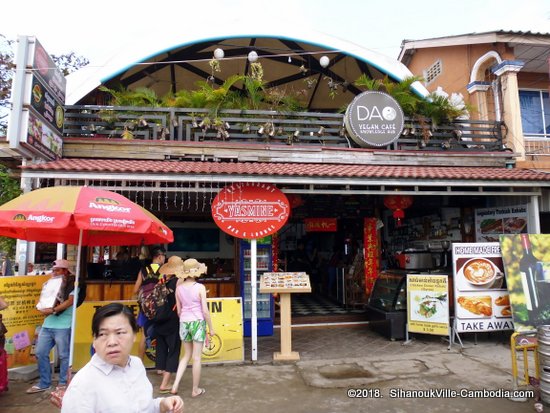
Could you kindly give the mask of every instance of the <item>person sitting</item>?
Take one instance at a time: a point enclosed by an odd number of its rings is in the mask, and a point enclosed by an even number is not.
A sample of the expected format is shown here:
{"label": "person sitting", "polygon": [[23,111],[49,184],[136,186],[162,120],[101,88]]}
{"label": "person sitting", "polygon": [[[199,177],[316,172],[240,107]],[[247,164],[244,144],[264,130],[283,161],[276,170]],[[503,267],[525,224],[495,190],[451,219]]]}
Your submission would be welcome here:
{"label": "person sitting", "polygon": [[144,365],[139,358],[130,354],[138,329],[132,310],[128,307],[120,303],[111,303],[96,309],[92,321],[93,346],[95,353],[87,364],[75,374],[64,395],[62,405],[61,413],[67,413],[134,412],[138,413],[155,412],[163,412],[183,413],[184,401],[177,395],[153,399],[153,386],[147,377]]}

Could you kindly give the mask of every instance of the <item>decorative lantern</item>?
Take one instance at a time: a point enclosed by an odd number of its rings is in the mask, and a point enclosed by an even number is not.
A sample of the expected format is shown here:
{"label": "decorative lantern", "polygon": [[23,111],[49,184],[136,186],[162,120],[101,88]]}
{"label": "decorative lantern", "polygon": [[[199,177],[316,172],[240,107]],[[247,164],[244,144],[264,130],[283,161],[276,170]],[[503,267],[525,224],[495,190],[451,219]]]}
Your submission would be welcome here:
{"label": "decorative lantern", "polygon": [[412,205],[413,201],[412,196],[408,195],[389,195],[384,197],[384,205],[389,209],[393,210],[393,216],[396,220],[396,224],[398,227],[401,226],[401,222],[405,215],[404,210]]}

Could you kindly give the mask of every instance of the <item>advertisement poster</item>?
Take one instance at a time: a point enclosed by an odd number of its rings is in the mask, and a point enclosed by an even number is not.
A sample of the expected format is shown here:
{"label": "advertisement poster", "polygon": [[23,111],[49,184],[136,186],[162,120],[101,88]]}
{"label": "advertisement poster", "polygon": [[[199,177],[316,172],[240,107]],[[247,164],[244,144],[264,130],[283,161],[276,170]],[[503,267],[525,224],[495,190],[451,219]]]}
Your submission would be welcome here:
{"label": "advertisement poster", "polygon": [[408,332],[437,335],[449,335],[449,312],[448,275],[437,275],[407,274],[407,298]]}
{"label": "advertisement poster", "polygon": [[452,244],[454,279],[454,304],[456,324],[456,332],[484,332],[500,330],[510,330],[514,329],[509,295],[506,286],[506,280],[504,276],[503,260],[499,243],[456,243]]}
{"label": "advertisement poster", "polygon": [[504,265],[506,281],[510,295],[510,301],[515,330],[520,331],[533,330],[539,326],[548,324],[550,319],[550,234],[521,234],[517,235],[501,235],[500,243]]}
{"label": "advertisement poster", "polygon": [[[216,333],[204,347],[202,360],[204,364],[223,362],[244,361],[244,349],[242,321],[242,307],[240,298],[212,298],[207,300],[211,315],[214,329]],[[96,308],[105,304],[105,302],[95,301],[86,301],[78,308],[76,324],[74,359],[73,365],[76,370],[83,367],[89,360],[93,353],[92,346],[91,321]],[[154,367],[155,353],[155,341],[147,342],[146,356],[144,363],[146,367]],[[132,308],[136,317],[139,310],[137,302],[132,300],[120,302]],[[141,329],[132,350],[133,355],[138,355],[138,345],[141,339]]]}
{"label": "advertisement poster", "polygon": [[[42,290],[42,286],[51,276],[39,276],[0,277],[0,294],[9,303],[9,308],[2,311],[3,321],[7,328],[5,349],[8,356],[8,368],[19,367],[36,363],[34,352],[37,336],[44,317],[36,308]],[[207,300],[216,334],[203,350],[203,363],[209,363],[239,361],[244,360],[244,352],[241,298],[213,298]],[[85,301],[77,310],[73,367],[80,368],[88,362],[92,353],[91,321],[96,308],[106,303],[98,301]],[[144,361],[147,367],[154,367],[154,341],[148,346],[147,353],[149,359]],[[138,306],[136,301],[122,301],[132,309],[137,318]],[[136,340],[132,353],[138,355],[138,344],[141,338],[141,331]]]}
{"label": "advertisement poster", "polygon": [[501,207],[475,209],[475,230],[477,242],[499,242],[499,236],[502,234],[516,234],[528,232],[528,214],[526,205],[521,205],[517,206]]}
{"label": "advertisement poster", "polygon": [[9,305],[8,309],[2,311],[3,321],[7,329],[5,348],[8,358],[8,368],[19,367],[35,363],[34,352],[37,336],[44,317],[36,308],[37,303],[41,293],[43,285],[51,276],[18,276],[16,277],[0,277],[0,295],[6,300]]}

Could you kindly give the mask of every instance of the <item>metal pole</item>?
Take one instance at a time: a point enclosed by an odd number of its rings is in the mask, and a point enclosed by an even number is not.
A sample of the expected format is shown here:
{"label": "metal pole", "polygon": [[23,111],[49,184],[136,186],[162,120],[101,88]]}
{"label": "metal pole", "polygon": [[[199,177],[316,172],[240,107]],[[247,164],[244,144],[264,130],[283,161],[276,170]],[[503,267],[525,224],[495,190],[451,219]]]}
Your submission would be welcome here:
{"label": "metal pole", "polygon": [[251,243],[251,258],[250,256],[251,264],[251,357],[252,361],[257,361],[257,240],[252,238]]}
{"label": "metal pole", "polygon": [[81,253],[83,236],[83,231],[81,228],[79,236],[79,241],[77,253],[77,260],[76,264],[74,289],[73,304],[73,309],[71,325],[70,344],[69,367],[69,373],[71,369],[73,364],[75,335],[76,315],[78,296],[79,283],[80,269]]}

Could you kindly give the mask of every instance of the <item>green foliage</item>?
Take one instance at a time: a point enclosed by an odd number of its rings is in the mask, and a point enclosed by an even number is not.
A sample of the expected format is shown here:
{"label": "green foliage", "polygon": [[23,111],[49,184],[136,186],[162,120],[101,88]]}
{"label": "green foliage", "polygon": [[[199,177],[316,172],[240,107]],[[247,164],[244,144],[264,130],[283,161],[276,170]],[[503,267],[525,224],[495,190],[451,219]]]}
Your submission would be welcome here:
{"label": "green foliage", "polygon": [[[13,178],[9,174],[9,169],[0,164],[0,205],[1,205],[15,198],[21,194],[21,191],[19,181]],[[12,258],[15,252],[15,248],[16,240],[12,238],[0,237],[0,251],[7,252]]]}
{"label": "green foliage", "polygon": [[429,119],[432,121],[433,128],[442,123],[451,121],[462,115],[467,114],[470,108],[466,107],[459,108],[453,105],[447,97],[442,96],[432,93],[426,99],[416,94],[411,87],[414,82],[422,81],[422,78],[415,76],[409,77],[400,82],[391,81],[387,76],[382,79],[372,79],[363,74],[354,82],[357,87],[364,88],[365,90],[382,91],[386,92],[396,100],[402,108],[405,115],[425,122],[422,118]]}

